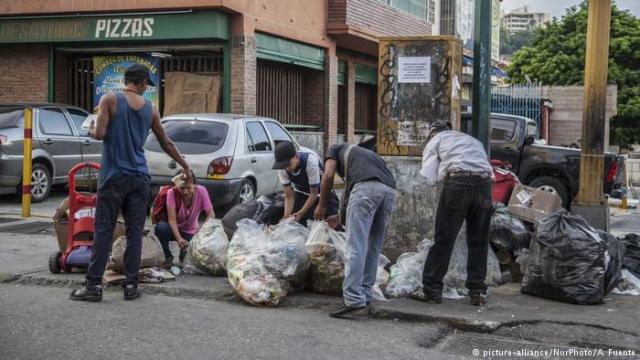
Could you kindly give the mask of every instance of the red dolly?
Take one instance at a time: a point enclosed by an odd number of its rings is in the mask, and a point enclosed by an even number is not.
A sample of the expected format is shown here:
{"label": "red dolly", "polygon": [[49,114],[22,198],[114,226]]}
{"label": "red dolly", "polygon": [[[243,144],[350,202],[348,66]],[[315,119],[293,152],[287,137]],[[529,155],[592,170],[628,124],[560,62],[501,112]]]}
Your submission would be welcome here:
{"label": "red dolly", "polygon": [[52,254],[49,259],[49,268],[52,273],[71,272],[71,268],[87,268],[90,262],[93,239],[95,227],[95,210],[97,199],[97,194],[84,194],[76,191],[76,175],[81,169],[90,168],[100,170],[100,165],[93,162],[85,162],[76,165],[69,171],[69,213],[67,239],[66,249],[62,253],[58,251]]}

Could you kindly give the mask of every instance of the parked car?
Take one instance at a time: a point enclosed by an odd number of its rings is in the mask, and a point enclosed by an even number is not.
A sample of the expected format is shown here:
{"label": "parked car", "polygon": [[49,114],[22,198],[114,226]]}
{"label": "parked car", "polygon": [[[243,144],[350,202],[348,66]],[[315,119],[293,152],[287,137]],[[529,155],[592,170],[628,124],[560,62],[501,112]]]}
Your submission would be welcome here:
{"label": "parked car", "polygon": [[[78,163],[85,161],[100,161],[102,142],[90,138],[87,131],[80,127],[89,114],[84,110],[73,106],[49,103],[17,103],[15,104],[0,104],[0,194],[21,193],[22,174],[23,172],[24,110],[27,106],[33,109],[33,113],[32,188],[32,202],[41,202],[47,198],[53,185],[63,185],[68,183],[68,171]],[[78,177],[82,179],[96,175],[88,173]]]}
{"label": "parked car", "polygon": [[[192,114],[188,115],[174,115],[162,119],[162,125],[168,136],[176,145],[188,162],[194,172],[197,182],[207,188],[214,206],[227,208],[235,204],[248,201],[260,196],[272,193],[281,189],[277,173],[272,168],[274,161],[273,149],[279,142],[290,141],[299,146],[291,134],[276,120],[262,117],[228,114]],[[145,144],[145,154],[151,176],[151,200],[157,194],[160,186],[171,183],[171,178],[181,171],[175,161],[165,154],[154,134],[150,133]]]}
{"label": "parked car", "polygon": [[[491,122],[490,138],[491,146],[491,158],[509,162],[523,184],[549,191],[559,195],[564,206],[568,208],[579,189],[580,165],[581,150],[577,149],[543,145],[537,144],[538,130],[536,122],[532,119],[512,115],[491,113]],[[612,153],[605,153],[604,160],[604,182],[603,191],[607,194],[620,187],[624,168],[624,160]],[[462,115],[462,130],[471,134],[471,113]]]}

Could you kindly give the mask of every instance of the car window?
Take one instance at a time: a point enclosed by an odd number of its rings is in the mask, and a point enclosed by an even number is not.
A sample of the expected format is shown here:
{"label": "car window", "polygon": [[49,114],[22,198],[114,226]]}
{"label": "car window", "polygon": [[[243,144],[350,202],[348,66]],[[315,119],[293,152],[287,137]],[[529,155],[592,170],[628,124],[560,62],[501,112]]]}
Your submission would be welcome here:
{"label": "car window", "polygon": [[67,109],[67,110],[80,135],[84,136],[88,136],[89,129],[84,129],[83,130],[82,125],[85,120],[89,115],[88,113],[82,110],[70,108]]}
{"label": "car window", "polygon": [[13,128],[20,127],[22,124],[22,120],[24,112],[24,109],[20,108],[7,107],[3,108],[0,108],[0,129]]}
{"label": "car window", "polygon": [[60,109],[54,108],[44,108],[40,109],[39,116],[39,123],[40,129],[43,134],[50,135],[73,135],[71,128],[66,118]]}
{"label": "car window", "polygon": [[271,135],[275,146],[282,142],[293,142],[293,141],[286,131],[278,124],[274,122],[269,121],[265,122],[266,127]]}
{"label": "car window", "polygon": [[265,130],[261,123],[253,121],[255,122],[247,122],[246,126],[248,147],[250,151],[254,152],[263,151],[271,151],[271,145],[268,138]]}
{"label": "car window", "polygon": [[[200,154],[211,153],[221,149],[225,142],[228,130],[228,125],[224,123],[211,121],[201,121],[195,120],[191,121],[181,120],[169,120],[161,123],[167,135],[174,143],[183,154]],[[150,131],[145,144],[145,149],[157,152],[163,151],[154,133]]]}
{"label": "car window", "polygon": [[515,133],[516,123],[517,122],[509,120],[501,119],[491,119],[491,141],[500,142],[507,142],[512,140]]}
{"label": "car window", "polygon": [[538,136],[537,131],[537,125],[534,123],[528,123],[527,126],[527,136],[530,136],[535,138],[536,140]]}

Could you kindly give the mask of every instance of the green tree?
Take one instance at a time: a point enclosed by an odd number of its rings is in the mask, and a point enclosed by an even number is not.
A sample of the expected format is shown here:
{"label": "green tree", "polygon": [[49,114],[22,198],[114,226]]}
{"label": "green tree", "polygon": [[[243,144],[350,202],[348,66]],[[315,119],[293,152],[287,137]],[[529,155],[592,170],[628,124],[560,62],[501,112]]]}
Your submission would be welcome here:
{"label": "green tree", "polygon": [[500,41],[500,55],[509,55],[513,54],[525,46],[528,46],[531,42],[533,38],[534,31],[532,30],[517,32],[512,34],[503,28],[501,28]]}
{"label": "green tree", "polygon": [[[546,85],[583,85],[587,26],[588,20],[587,1],[585,0],[580,5],[569,8],[565,16],[559,20],[555,19],[544,28],[535,31],[530,46],[526,46],[516,52],[507,70],[511,83],[525,83],[527,74],[532,80],[541,82]],[[612,8],[609,59],[608,80],[609,84],[616,84],[618,88],[617,115],[612,121],[612,144],[627,145],[629,141],[640,142],[640,103],[640,20],[629,12],[618,9],[614,4]],[[627,128],[635,131],[615,130],[619,128]]]}

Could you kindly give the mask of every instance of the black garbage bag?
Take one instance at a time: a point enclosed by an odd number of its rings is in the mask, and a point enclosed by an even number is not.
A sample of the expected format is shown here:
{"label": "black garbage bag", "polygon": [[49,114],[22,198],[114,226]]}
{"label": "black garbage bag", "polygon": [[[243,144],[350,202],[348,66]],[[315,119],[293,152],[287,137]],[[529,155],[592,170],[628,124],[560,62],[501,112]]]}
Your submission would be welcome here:
{"label": "black garbage bag", "polygon": [[[259,224],[265,223],[268,225],[272,225],[280,221],[283,215],[284,207],[284,194],[281,192],[262,196],[257,199],[235,205],[226,213],[222,220],[223,227],[228,237],[231,239],[237,228],[236,224],[239,220],[246,219],[256,220]],[[282,202],[282,211],[277,221],[273,222],[273,219],[277,217],[277,210]],[[261,219],[267,211],[270,215],[266,217],[267,222],[261,220]]]}
{"label": "black garbage bag", "polygon": [[605,257],[607,249],[607,244],[589,224],[582,217],[569,214],[562,209],[538,220],[535,227],[535,234],[530,247],[530,258],[525,270],[521,289],[522,293],[564,302],[579,304],[599,304],[603,302],[604,294],[604,282],[606,266]]}
{"label": "black garbage bag", "polygon": [[614,289],[622,280],[622,265],[625,249],[624,245],[621,240],[606,232],[601,230],[597,230],[599,236],[607,243],[607,254],[605,258],[606,264],[606,268],[604,282],[605,295]]}
{"label": "black garbage bag", "polygon": [[626,269],[639,279],[640,277],[640,235],[632,233],[630,234],[623,235],[619,237],[625,247],[625,251],[623,261],[623,268]]}
{"label": "black garbage bag", "polygon": [[494,212],[492,216],[490,228],[490,239],[493,244],[500,249],[500,247],[510,252],[529,247],[531,238],[531,233],[525,224],[520,220],[512,216],[507,207],[500,203],[494,203]]}

